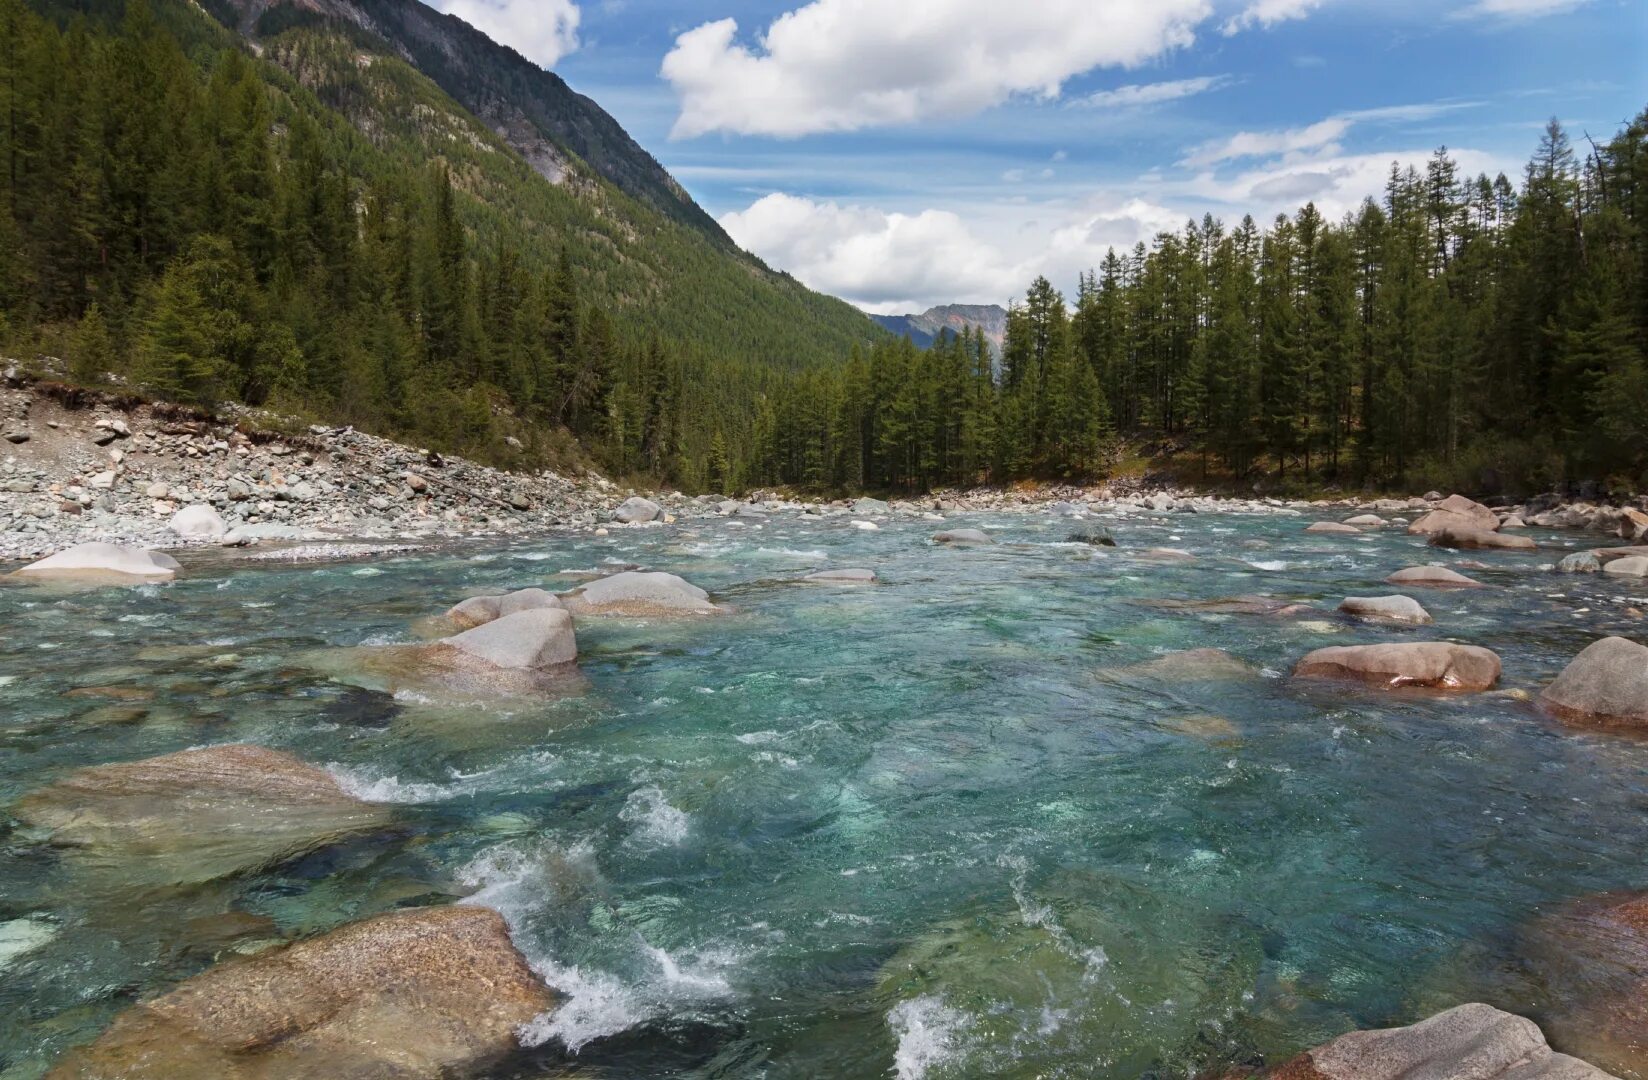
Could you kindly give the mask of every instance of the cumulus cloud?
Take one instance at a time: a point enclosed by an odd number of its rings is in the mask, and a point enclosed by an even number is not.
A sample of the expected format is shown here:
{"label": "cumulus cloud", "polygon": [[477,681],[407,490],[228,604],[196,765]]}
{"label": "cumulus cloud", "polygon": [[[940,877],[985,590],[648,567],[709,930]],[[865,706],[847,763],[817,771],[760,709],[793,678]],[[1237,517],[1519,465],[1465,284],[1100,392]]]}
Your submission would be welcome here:
{"label": "cumulus cloud", "polygon": [[1254,0],[1242,12],[1226,21],[1221,28],[1222,33],[1229,36],[1254,27],[1268,28],[1278,23],[1305,18],[1311,11],[1320,6],[1321,0]]}
{"label": "cumulus cloud", "polygon": [[1244,158],[1269,156],[1306,150],[1318,150],[1335,147],[1336,141],[1350,129],[1352,121],[1344,117],[1333,117],[1304,127],[1262,132],[1242,132],[1195,147],[1179,164],[1190,167],[1202,167]]}
{"label": "cumulus cloud", "polygon": [[463,20],[493,39],[514,49],[529,60],[548,68],[577,48],[580,11],[574,0],[432,0],[434,7]]}
{"label": "cumulus cloud", "polygon": [[1220,75],[1143,84],[1133,84],[1093,93],[1077,100],[1074,104],[1096,108],[1136,108],[1184,98],[1213,90],[1230,82],[1229,77]]}
{"label": "cumulus cloud", "polygon": [[753,43],[740,42],[734,19],[706,23],[679,35],[660,71],[678,95],[680,111],[671,136],[686,139],[715,131],[785,137],[971,114],[1022,94],[1054,99],[1069,78],[1100,67],[1133,68],[1193,42],[1195,28],[1213,13],[1208,0],[1039,0],[1032,4],[1002,4],[995,0],[917,0],[895,5],[879,0],[817,0],[777,17]]}

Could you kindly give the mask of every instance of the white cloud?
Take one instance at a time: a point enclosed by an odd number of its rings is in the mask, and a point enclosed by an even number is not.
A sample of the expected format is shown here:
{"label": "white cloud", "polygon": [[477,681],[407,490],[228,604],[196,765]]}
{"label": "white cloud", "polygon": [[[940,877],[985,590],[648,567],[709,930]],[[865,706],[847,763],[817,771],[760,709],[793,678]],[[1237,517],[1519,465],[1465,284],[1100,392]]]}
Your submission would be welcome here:
{"label": "white cloud", "polygon": [[1280,22],[1305,18],[1311,11],[1320,6],[1321,0],[1253,0],[1241,13],[1226,21],[1220,31],[1228,37],[1249,28],[1258,27],[1267,29]]}
{"label": "white cloud", "polygon": [[1226,76],[1211,76],[1144,84],[1134,84],[1097,92],[1077,100],[1074,104],[1098,108],[1131,108],[1152,105],[1200,94],[1227,84],[1231,80]]}
{"label": "white cloud", "polygon": [[1336,141],[1351,128],[1351,120],[1344,117],[1333,117],[1305,127],[1264,132],[1239,132],[1231,136],[1203,144],[1193,149],[1179,164],[1190,167],[1201,167],[1244,158],[1272,156],[1306,150],[1320,150],[1336,147]]}
{"label": "white cloud", "polygon": [[679,98],[680,110],[671,137],[688,138],[716,131],[785,137],[971,114],[1021,94],[1055,98],[1069,78],[1098,67],[1136,67],[1193,42],[1195,28],[1213,13],[1208,0],[1039,0],[1030,4],[1003,4],[996,0],[914,0],[894,5],[881,0],[816,0],[776,18],[752,46],[739,41],[734,19],[706,23],[680,35],[660,68]]}
{"label": "white cloud", "polygon": [[548,69],[578,47],[579,8],[573,0],[431,0],[434,6],[465,21],[498,42],[513,48],[526,58]]}
{"label": "white cloud", "polygon": [[1590,0],[1475,0],[1457,12],[1460,16],[1467,17],[1517,19],[1528,19],[1569,12],[1586,4]]}

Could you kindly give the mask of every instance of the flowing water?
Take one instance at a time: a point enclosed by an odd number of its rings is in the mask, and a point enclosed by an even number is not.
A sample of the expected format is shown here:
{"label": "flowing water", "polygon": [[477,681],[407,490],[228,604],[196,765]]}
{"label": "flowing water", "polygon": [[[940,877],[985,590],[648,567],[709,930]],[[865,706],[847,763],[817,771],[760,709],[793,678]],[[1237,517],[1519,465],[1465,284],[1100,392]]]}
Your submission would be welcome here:
{"label": "flowing water", "polygon": [[[1641,634],[1642,584],[1545,570],[1580,538],[1543,534],[1537,555],[1487,553],[1484,591],[1415,593],[1437,618],[1434,628],[1358,627],[1331,613],[1343,595],[1387,595],[1382,578],[1406,564],[1463,561],[1403,535],[1307,537],[1298,518],[1214,516],[1116,522],[1119,550],[1064,543],[1071,522],[1033,513],[952,520],[1005,541],[987,549],[934,548],[929,523],[893,519],[868,532],[843,519],[732,521],[438,550],[362,564],[286,566],[197,553],[175,585],[69,593],[0,588],[0,807],[78,767],[239,740],[265,744],[327,766],[358,796],[391,805],[395,826],[253,874],[158,888],[141,867],[78,862],[18,828],[0,836],[0,1078],[32,1078],[130,1004],[172,986],[224,955],[394,908],[467,899],[505,912],[518,945],[565,1002],[523,1033],[532,1047],[497,1076],[758,1077],[1184,1076],[1289,1053],[1353,1027],[1403,1022],[1465,999],[1539,1015],[1541,1000],[1517,964],[1517,928],[1555,901],[1644,883],[1639,828],[1648,791],[1648,744],[1562,729],[1510,696],[1442,697],[1294,683],[1282,675],[1304,651],[1330,643],[1447,637],[1497,649],[1510,687],[1538,688],[1599,633]],[[580,620],[581,688],[546,700],[463,708],[341,684],[312,663],[324,649],[409,640],[410,624],[475,591],[575,584],[561,573],[620,562],[673,571],[709,589],[736,613],[687,621]],[[1321,612],[1281,617],[1165,609],[1139,601],[1257,594],[1315,603]],[[1148,666],[1173,650],[1219,646],[1253,664],[1251,677]],[[796,585],[805,571],[874,567],[878,586]],[[1149,562],[1135,553],[1161,545],[1195,552],[1195,562]]]}

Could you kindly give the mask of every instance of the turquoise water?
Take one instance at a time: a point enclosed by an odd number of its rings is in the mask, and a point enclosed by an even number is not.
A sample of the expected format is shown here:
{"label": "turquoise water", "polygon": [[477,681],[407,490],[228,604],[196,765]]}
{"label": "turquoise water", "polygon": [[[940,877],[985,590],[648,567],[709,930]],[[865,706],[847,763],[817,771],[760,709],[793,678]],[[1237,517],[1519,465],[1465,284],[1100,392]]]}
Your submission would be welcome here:
{"label": "turquoise water", "polygon": [[[1639,828],[1648,791],[1648,743],[1562,729],[1506,695],[1441,698],[1292,683],[1281,675],[1309,648],[1362,641],[1451,637],[1500,651],[1509,687],[1538,688],[1599,633],[1641,634],[1641,584],[1543,571],[1578,539],[1543,533],[1538,554],[1484,554],[1486,591],[1416,593],[1438,624],[1414,630],[1358,627],[1331,613],[1343,595],[1386,595],[1385,575],[1408,564],[1463,560],[1402,535],[1305,537],[1302,519],[1210,516],[1113,523],[1121,549],[1066,545],[1069,521],[1034,514],[952,519],[947,527],[984,526],[1005,543],[986,549],[934,549],[931,524],[893,519],[866,533],[842,519],[697,524],[422,553],[360,565],[280,566],[193,553],[176,585],[62,594],[0,588],[0,806],[78,767],[236,740],[267,744],[332,769],[356,792],[393,805],[396,827],[257,873],[192,888],[137,888],[109,866],[92,872],[16,829],[0,839],[0,1028],[0,1078],[33,1077],[127,1006],[205,968],[221,951],[220,914],[257,915],[257,938],[290,938],[395,907],[472,898],[506,912],[519,947],[568,1001],[526,1034],[536,1045],[497,1076],[742,1077],[1182,1076],[1293,1052],[1352,1027],[1396,1023],[1469,999],[1537,1016],[1550,1005],[1517,962],[1517,928],[1554,901],[1644,883]],[[737,612],[686,622],[580,620],[581,692],[538,702],[463,708],[346,686],[317,671],[314,656],[339,647],[410,640],[410,624],[477,590],[575,584],[558,573],[618,562],[681,573]],[[1163,610],[1139,601],[1255,594],[1313,602],[1322,612],[1285,618]],[[1142,666],[1176,649],[1223,647],[1255,666],[1251,678],[1200,679]],[[874,567],[877,587],[797,585],[800,574],[826,567]],[[1134,554],[1159,545],[1193,551],[1195,563],[1150,562]],[[68,690],[109,687],[122,697],[63,696]]]}

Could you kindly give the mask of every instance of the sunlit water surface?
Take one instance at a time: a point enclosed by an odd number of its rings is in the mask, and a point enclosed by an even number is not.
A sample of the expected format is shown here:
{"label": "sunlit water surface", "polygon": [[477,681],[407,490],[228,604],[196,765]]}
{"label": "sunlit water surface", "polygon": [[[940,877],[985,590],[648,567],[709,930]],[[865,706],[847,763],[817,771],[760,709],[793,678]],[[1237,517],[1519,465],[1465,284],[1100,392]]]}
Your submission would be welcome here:
{"label": "sunlit water surface", "polygon": [[[0,853],[0,1078],[37,1077],[63,1049],[94,1037],[117,1011],[210,965],[216,915],[232,910],[269,918],[274,937],[302,936],[387,909],[470,898],[507,914],[518,945],[566,1003],[525,1033],[534,1046],[498,1076],[729,1077],[1181,1076],[1289,1053],[1353,1027],[1400,1022],[1469,999],[1539,1015],[1538,989],[1517,966],[1516,928],[1555,900],[1644,883],[1640,826],[1648,780],[1648,744],[1563,730],[1510,697],[1392,696],[1283,678],[1300,654],[1328,643],[1445,637],[1494,647],[1505,659],[1507,686],[1536,688],[1600,632],[1639,634],[1643,585],[1545,570],[1580,538],[1543,533],[1537,555],[1485,554],[1487,591],[1418,593],[1438,625],[1416,630],[1359,628],[1331,613],[1342,596],[1392,593],[1380,580],[1405,564],[1462,561],[1403,535],[1309,537],[1298,518],[1204,516],[1114,522],[1119,550],[1064,543],[1071,522],[1035,514],[951,520],[990,529],[1004,543],[984,550],[934,548],[931,523],[891,520],[869,533],[841,519],[702,524],[446,550],[358,565],[280,566],[195,554],[174,586],[61,594],[0,588],[0,806],[76,767],[231,741],[259,742],[328,766],[357,794],[394,805],[397,829],[204,888],[139,890],[78,866],[13,829]],[[409,624],[476,590],[572,585],[557,574],[619,561],[678,572],[737,613],[686,622],[580,621],[583,694],[545,702],[457,710],[331,683],[304,660],[317,649],[409,640]],[[1254,594],[1313,602],[1321,613],[1283,618],[1171,612],[1137,602]],[[1136,666],[1178,649],[1223,647],[1255,665],[1248,679],[1162,678]],[[806,571],[860,565],[878,571],[873,588],[794,584]],[[1136,553],[1160,545],[1194,551],[1195,563],[1147,562]],[[76,687],[141,689],[148,700],[63,696]]]}

